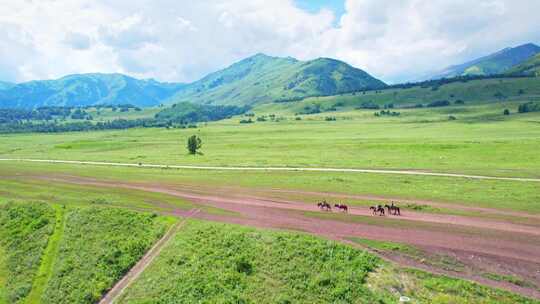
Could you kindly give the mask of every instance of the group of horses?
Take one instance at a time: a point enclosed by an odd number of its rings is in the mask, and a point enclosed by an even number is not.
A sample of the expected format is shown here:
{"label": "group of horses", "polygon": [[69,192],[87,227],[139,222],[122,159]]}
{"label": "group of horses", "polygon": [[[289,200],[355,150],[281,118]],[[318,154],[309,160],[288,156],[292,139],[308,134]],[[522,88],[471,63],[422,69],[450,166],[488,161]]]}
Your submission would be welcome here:
{"label": "group of horses", "polygon": [[[373,215],[385,216],[386,214],[390,215],[394,215],[401,216],[400,208],[391,201],[391,205],[385,204],[384,207],[381,205],[371,206],[370,209]],[[317,203],[318,209],[325,211],[331,211],[333,206],[325,200],[321,202]],[[333,205],[338,211],[342,211],[347,213],[349,209],[347,205],[339,203]],[[388,211],[385,211],[385,207],[386,209]]]}
{"label": "group of horses", "polygon": [[371,209],[373,215],[385,216],[386,213],[385,210],[386,207],[388,215],[395,215],[399,216],[401,215],[400,210],[400,208],[392,202],[391,205],[385,204],[384,207],[382,205],[372,206],[370,207],[370,211]]}
{"label": "group of horses", "polygon": [[[332,209],[331,205],[325,200],[322,201],[317,204],[318,208],[325,211],[331,211]],[[337,203],[339,204],[334,204],[334,207],[338,210],[345,212],[348,212],[348,206],[344,204],[341,204]]]}

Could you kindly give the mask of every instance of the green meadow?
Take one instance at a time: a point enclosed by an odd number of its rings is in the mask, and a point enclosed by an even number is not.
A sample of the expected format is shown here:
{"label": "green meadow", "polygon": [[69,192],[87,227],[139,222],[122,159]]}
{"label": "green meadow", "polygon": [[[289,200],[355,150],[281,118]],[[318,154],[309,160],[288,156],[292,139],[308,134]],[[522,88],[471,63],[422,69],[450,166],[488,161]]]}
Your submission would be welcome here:
{"label": "green meadow", "polygon": [[1,260],[0,271],[2,285],[0,289],[0,303],[94,303],[100,299],[105,292],[133,266],[176,219],[149,213],[142,213],[116,208],[97,206],[69,206],[57,204],[9,202],[0,204],[0,250],[7,253]]}
{"label": "green meadow", "polygon": [[177,234],[156,260],[121,297],[119,303],[142,303],[155,302],[170,303],[182,298],[182,303],[379,303],[396,303],[401,295],[409,295],[415,303],[476,303],[480,304],[525,303],[539,303],[501,290],[483,287],[470,282],[389,265],[373,255],[352,247],[298,233],[261,230],[231,225],[190,220]]}
{"label": "green meadow", "polygon": [[[489,105],[454,106],[435,108],[395,110],[401,113],[399,117],[376,117],[372,114],[377,110],[349,110],[311,115],[296,116],[290,113],[279,114],[279,109],[274,109],[278,119],[239,125],[239,118],[199,125],[198,129],[160,129],[148,128],[117,131],[81,132],[50,134],[32,134],[0,135],[0,158],[25,158],[168,164],[236,166],[288,166],[418,170],[500,176],[540,177],[540,117],[539,113],[515,114],[519,101]],[[188,155],[185,147],[187,138],[195,133],[203,140],[202,155]],[[256,117],[275,113],[267,108],[255,113]],[[501,113],[506,107],[512,110],[511,116],[505,116]],[[325,121],[328,116],[335,117],[336,121]],[[457,120],[449,120],[449,116],[454,116]]]}

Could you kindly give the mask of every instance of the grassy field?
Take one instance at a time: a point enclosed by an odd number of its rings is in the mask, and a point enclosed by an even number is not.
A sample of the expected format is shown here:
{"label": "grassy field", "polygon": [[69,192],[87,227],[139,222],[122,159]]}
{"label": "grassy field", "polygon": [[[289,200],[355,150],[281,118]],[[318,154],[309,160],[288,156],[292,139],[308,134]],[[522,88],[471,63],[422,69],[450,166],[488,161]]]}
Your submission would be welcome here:
{"label": "grassy field", "polygon": [[[32,182],[24,181],[33,176],[47,176],[64,175],[88,177],[109,181],[111,185],[125,181],[141,183],[161,183],[187,185],[210,188],[226,186],[241,187],[262,190],[280,189],[294,191],[310,191],[370,195],[400,199],[430,200],[452,204],[540,213],[540,193],[537,183],[531,182],[487,180],[475,180],[460,178],[346,173],[292,172],[252,172],[188,170],[112,167],[105,167],[85,165],[74,165],[27,163],[10,163],[0,162],[0,194],[7,198],[28,197],[28,189],[32,189]],[[11,187],[13,179],[22,184],[19,188]],[[54,197],[62,197],[62,191],[52,191]],[[306,195],[306,202],[309,202],[310,195]],[[95,197],[106,195],[100,192]]]}
{"label": "grassy field", "polygon": [[53,208],[45,204],[31,204],[5,203],[0,205],[0,246],[6,255],[2,257],[3,262],[2,275],[4,283],[0,290],[3,291],[0,295],[0,302],[7,303],[21,303],[30,292],[32,288],[33,281],[40,265],[41,258],[47,246],[48,240],[54,230],[55,216],[55,212]]}
{"label": "grassy field", "polygon": [[[239,166],[288,166],[404,169],[504,176],[540,177],[540,156],[537,152],[540,147],[540,113],[502,115],[503,109],[510,108],[514,113],[518,103],[511,102],[492,105],[456,106],[437,108],[400,110],[400,117],[373,117],[374,110],[357,110],[302,116],[302,120],[296,120],[292,114],[282,114],[287,120],[238,124],[239,118],[213,123],[199,125],[200,129],[134,129],[118,131],[80,132],[57,134],[32,134],[0,135],[0,158],[38,158],[146,163]],[[199,135],[203,141],[202,155],[192,156],[187,154],[186,139],[193,134]],[[337,121],[324,121],[328,115],[335,117]],[[458,119],[450,122],[449,115]],[[269,113],[277,109],[263,109]]]}
{"label": "grassy field", "polygon": [[302,234],[259,230],[237,226],[197,221],[190,221],[175,237],[158,258],[126,292],[119,303],[147,303],[151,301],[166,303],[179,299],[184,303],[385,303],[395,303],[401,294],[410,296],[415,303],[538,303],[533,301],[498,290],[484,287],[469,282],[388,265],[369,253],[344,245]]}
{"label": "grassy field", "polygon": [[136,263],[159,237],[164,234],[167,228],[175,220],[168,218],[164,218],[149,214],[145,214],[111,208],[104,208],[92,207],[90,208],[76,208],[68,211],[66,215],[66,224],[64,233],[56,260],[44,292],[41,297],[41,303],[94,303],[119,279]]}
{"label": "grassy field", "polygon": [[9,253],[2,259],[2,270],[1,303],[94,303],[128,270],[140,259],[148,249],[176,219],[167,217],[161,217],[154,214],[134,212],[116,208],[55,205],[52,207],[44,203],[19,203],[1,203],[0,209],[0,244],[3,252]]}

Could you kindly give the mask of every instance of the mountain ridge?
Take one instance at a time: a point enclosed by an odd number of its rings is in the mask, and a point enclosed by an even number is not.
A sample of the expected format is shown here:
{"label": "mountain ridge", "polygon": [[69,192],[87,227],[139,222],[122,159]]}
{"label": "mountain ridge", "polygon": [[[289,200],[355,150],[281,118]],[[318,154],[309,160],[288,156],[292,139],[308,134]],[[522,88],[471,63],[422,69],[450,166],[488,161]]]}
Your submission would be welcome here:
{"label": "mountain ridge", "polygon": [[504,73],[513,67],[524,62],[536,54],[540,53],[540,46],[533,43],[527,43],[514,47],[508,47],[488,55],[477,58],[463,63],[450,66],[434,74],[426,79],[434,79],[449,78],[457,76],[475,76],[500,74]]}
{"label": "mountain ridge", "polygon": [[213,72],[192,83],[165,83],[150,79],[143,80],[117,73],[98,73],[74,74],[51,80],[34,80],[16,84],[0,83],[0,108],[34,108],[42,106],[84,106],[100,104],[131,104],[142,107],[187,102],[206,104],[245,106],[260,103],[302,98],[310,96],[339,94],[356,90],[384,88],[386,84],[363,71],[338,60],[329,58],[319,58],[307,61],[301,61],[291,57],[273,57],[260,52],[232,64],[224,69]]}
{"label": "mountain ridge", "polygon": [[235,63],[223,69],[210,74],[203,78],[186,86],[184,90],[178,91],[175,95],[168,99],[166,103],[176,103],[196,100],[200,103],[209,104],[232,105],[250,105],[259,103],[292,100],[309,96],[331,95],[353,91],[385,88],[386,84],[370,75],[361,69],[355,68],[344,62],[329,58],[319,58],[307,61],[303,61],[290,57],[274,57],[259,53]]}

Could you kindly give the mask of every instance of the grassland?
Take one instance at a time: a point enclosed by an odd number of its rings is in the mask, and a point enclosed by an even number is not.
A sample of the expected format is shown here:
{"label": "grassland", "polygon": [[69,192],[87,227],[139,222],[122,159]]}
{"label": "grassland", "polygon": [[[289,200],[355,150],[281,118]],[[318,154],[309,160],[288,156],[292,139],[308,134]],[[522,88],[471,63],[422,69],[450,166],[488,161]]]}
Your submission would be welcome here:
{"label": "grassland", "polygon": [[[279,189],[294,191],[306,191],[374,195],[383,197],[422,200],[430,200],[468,206],[524,211],[540,213],[540,194],[537,183],[529,182],[489,180],[474,180],[459,178],[368,174],[304,172],[247,172],[213,171],[110,167],[81,165],[43,164],[29,163],[8,163],[0,162],[0,173],[3,192],[7,197],[28,196],[27,189],[31,189],[24,180],[33,176],[44,176],[67,175],[95,178],[107,181],[113,186],[124,181],[139,183],[162,183],[210,187],[234,186],[264,190]],[[18,182],[23,184],[19,189],[11,188],[11,180],[19,174]],[[61,197],[61,191],[53,192],[56,197]]]}
{"label": "grassland", "polygon": [[29,205],[14,203],[0,204],[0,246],[5,254],[2,258],[3,262],[3,271],[1,272],[4,283],[1,289],[3,291],[0,295],[0,302],[9,303],[20,303],[30,293],[35,276],[40,265],[41,257],[47,246],[48,240],[54,229],[55,217],[55,210],[46,204],[33,204]]}
{"label": "grassland", "polygon": [[52,270],[50,279],[41,298],[41,303],[94,303],[139,260],[150,247],[165,231],[168,226],[172,223],[172,219],[157,217],[157,215],[137,213],[120,209],[92,207],[90,208],[76,208],[68,211],[66,215],[66,226],[56,261]]}
{"label": "grassland", "polygon": [[[395,299],[404,294],[414,300],[410,303],[440,304],[457,303],[484,304],[521,303],[539,303],[536,300],[528,299],[506,292],[496,289],[486,287],[467,281],[439,275],[434,275],[423,271],[412,269],[395,267],[391,265],[383,265],[370,275],[365,282],[372,292],[385,299]],[[382,303],[396,303],[394,300]]]}
{"label": "grassland", "polygon": [[108,207],[89,207],[57,205],[51,206],[44,203],[17,203],[0,203],[0,244],[3,252],[7,253],[2,262],[0,303],[94,303],[128,270],[165,231],[176,219],[149,214]]}
{"label": "grassland", "polygon": [[[401,110],[400,117],[373,117],[374,110],[353,110],[305,116],[298,122],[291,113],[275,114],[287,118],[278,122],[271,121],[242,125],[235,119],[201,125],[199,129],[133,129],[120,131],[80,132],[57,134],[21,134],[0,136],[0,158],[39,158],[147,163],[239,166],[284,166],[392,169],[404,169],[504,176],[540,177],[540,157],[537,152],[540,147],[540,113],[502,115],[503,110],[508,107],[514,112],[520,102],[490,105],[456,106],[433,109],[415,109]],[[193,134],[199,135],[203,141],[202,155],[193,156],[186,154],[185,141]],[[335,116],[338,121],[324,121],[327,115]],[[455,116],[457,120],[449,122],[449,115]]]}
{"label": "grassland", "polygon": [[175,237],[158,258],[126,292],[119,303],[146,303],[150,301],[169,303],[181,298],[183,303],[359,303],[395,303],[401,294],[413,297],[413,303],[538,303],[509,293],[485,287],[466,281],[428,274],[424,272],[386,265],[373,255],[351,247],[297,233],[256,230],[237,226],[195,221],[190,221]]}

